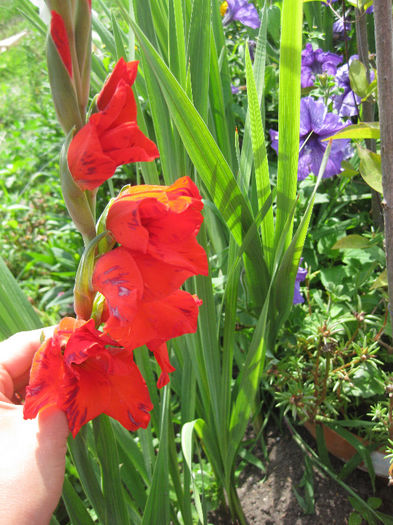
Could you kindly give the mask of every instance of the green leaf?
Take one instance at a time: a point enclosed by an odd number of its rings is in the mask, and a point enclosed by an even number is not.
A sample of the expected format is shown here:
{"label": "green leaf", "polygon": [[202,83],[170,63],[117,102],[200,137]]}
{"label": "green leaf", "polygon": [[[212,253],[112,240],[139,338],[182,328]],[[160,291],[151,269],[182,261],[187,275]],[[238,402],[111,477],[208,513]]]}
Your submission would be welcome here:
{"label": "green leaf", "polygon": [[351,87],[354,92],[362,98],[366,96],[368,88],[369,83],[367,79],[367,72],[366,68],[364,64],[358,60],[353,60],[349,67],[349,75]]}
{"label": "green leaf", "polygon": [[105,504],[105,523],[122,524],[128,522],[128,514],[123,492],[123,488],[120,475],[120,463],[115,435],[108,416],[102,414],[93,420],[93,424],[98,458],[101,465],[102,473],[102,487]]}
{"label": "green leaf", "polygon": [[[139,42],[148,69],[154,73],[163,94],[171,116],[177,128],[183,143],[211,198],[221,214],[236,242],[240,246],[246,233],[252,224],[252,215],[249,203],[242,194],[236,179],[220,149],[211,134],[207,126],[174,76],[138,26],[130,20]],[[262,304],[266,286],[262,279],[266,276],[266,272],[260,270],[266,266],[262,257],[260,242],[256,230],[254,242],[248,246],[247,255],[252,264],[246,267],[249,282],[253,283],[252,291],[256,304]]]}
{"label": "green leaf", "polygon": [[164,389],[161,412],[159,448],[154,467],[152,480],[147,502],[144,511],[142,525],[150,525],[156,523],[161,523],[166,524],[170,522],[169,517],[169,491],[168,468],[168,425],[169,403],[170,391],[168,385]]}
{"label": "green leaf", "polygon": [[[246,76],[250,122],[252,146],[254,158],[255,174],[257,189],[258,209],[262,208],[264,202],[268,200],[271,195],[268,160],[267,157],[261,113],[260,112],[257,89],[254,78],[252,65],[249,53],[248,46],[246,46]],[[273,259],[274,223],[272,206],[271,205],[261,225],[263,249],[268,267],[271,267]]]}
{"label": "green leaf", "polygon": [[205,523],[204,514],[201,502],[201,500],[198,488],[195,482],[195,477],[192,469],[193,447],[193,435],[194,429],[197,425],[202,423],[202,420],[194,420],[187,423],[183,425],[181,432],[181,440],[182,450],[186,464],[188,468],[191,475],[195,507],[197,511],[198,517],[201,523]]}
{"label": "green leaf", "polygon": [[42,323],[35,311],[1,257],[0,258],[0,339],[6,339],[15,333],[20,331],[36,329],[42,327]]}
{"label": "green leaf", "polygon": [[89,431],[91,433],[91,425],[84,425],[74,439],[70,436],[68,439],[68,446],[74,463],[77,469],[80,480],[85,493],[94,509],[100,521],[104,523],[105,511],[105,504],[102,492],[97,478],[97,474],[93,466],[91,455],[89,453],[87,436]]}
{"label": "green leaf", "polygon": [[375,510],[379,508],[382,504],[382,499],[378,497],[370,497],[367,499],[367,503]]}
{"label": "green leaf", "polygon": [[360,160],[359,170],[362,177],[367,184],[376,191],[382,194],[383,192],[382,181],[381,158],[380,154],[375,153],[365,148],[359,146],[357,147]]}
{"label": "green leaf", "polygon": [[377,278],[371,287],[371,289],[375,289],[388,286],[387,273],[387,269],[383,270]]}
{"label": "green leaf", "polygon": [[331,248],[335,250],[358,249],[364,249],[369,247],[372,245],[368,239],[360,235],[356,234],[351,234],[353,235],[348,235],[343,237],[336,242]]}
{"label": "green leaf", "polygon": [[349,517],[348,524],[349,525],[361,525],[363,521],[361,515],[356,512],[352,512]]}
{"label": "green leaf", "polygon": [[277,206],[275,239],[279,238],[284,227],[287,226],[285,248],[289,246],[292,236],[293,222],[287,224],[287,219],[291,215],[296,197],[299,148],[300,108],[300,75],[302,40],[303,8],[303,0],[284,0],[282,6],[280,56],[279,101],[279,141],[277,181]]}
{"label": "green leaf", "polygon": [[210,54],[210,40],[211,34],[210,27],[211,21],[210,4],[210,0],[198,0],[198,2],[193,2],[193,6],[190,24],[188,47],[188,61],[191,80],[193,101],[196,109],[205,121],[207,121],[209,76]]}
{"label": "green leaf", "polygon": [[326,141],[332,138],[333,140],[346,138],[353,139],[380,139],[380,127],[379,122],[362,122],[360,123],[347,126],[337,133],[323,140]]}
{"label": "green leaf", "polygon": [[82,501],[73,487],[68,478],[68,476],[65,476],[64,481],[62,497],[69,517],[72,525],[78,525],[83,523],[85,525],[94,525],[94,523],[86,509],[86,505],[84,501]]}

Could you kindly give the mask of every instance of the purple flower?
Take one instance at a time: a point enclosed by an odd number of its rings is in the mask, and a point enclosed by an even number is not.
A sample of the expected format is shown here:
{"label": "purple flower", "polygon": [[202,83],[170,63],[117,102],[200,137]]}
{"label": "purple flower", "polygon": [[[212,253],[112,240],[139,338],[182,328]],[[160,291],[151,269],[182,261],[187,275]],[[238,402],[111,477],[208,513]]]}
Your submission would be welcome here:
{"label": "purple flower", "polygon": [[334,76],[336,75],[337,67],[342,61],[342,57],[330,52],[325,52],[321,49],[313,50],[311,43],[307,43],[305,48],[302,52],[301,69],[301,88],[313,87],[316,75],[325,73]]}
{"label": "purple flower", "polygon": [[300,289],[300,282],[304,280],[305,280],[306,277],[308,272],[306,268],[301,268],[301,263],[302,265],[303,258],[301,258],[299,264],[299,266],[295,281],[294,291],[293,304],[297,304],[304,303],[304,298],[301,294]]}
{"label": "purple flower", "polygon": [[231,90],[232,94],[236,94],[239,93],[240,89],[239,87],[232,84],[231,85]]}
{"label": "purple flower", "polygon": [[333,37],[336,39],[349,38],[348,34],[351,28],[351,23],[346,21],[345,20],[345,24],[343,18],[339,18],[336,22],[333,23]]}
{"label": "purple flower", "polygon": [[260,21],[257,10],[253,4],[249,4],[247,0],[226,0],[228,2],[223,2],[222,7],[226,3],[227,5],[226,11],[222,10],[225,13],[223,17],[223,25],[228,25],[231,21],[235,20],[239,21],[244,25],[248,26],[254,29],[258,29],[260,25]]}
{"label": "purple flower", "polygon": [[334,107],[340,116],[344,117],[345,116],[350,117],[358,114],[358,107],[361,102],[361,98],[353,92],[350,85],[349,72],[349,66],[354,59],[358,60],[359,59],[358,55],[354,55],[349,58],[349,63],[342,66],[337,69],[336,79],[338,87],[342,88],[343,90],[342,94],[333,96],[333,101]]}
{"label": "purple flower", "polygon": [[[340,119],[338,115],[328,112],[326,107],[322,101],[316,101],[311,97],[301,98],[300,109],[300,149],[299,153],[298,176],[299,181],[303,180],[311,173],[318,175],[321,164],[328,142],[322,140],[341,130],[345,125]],[[350,139],[341,139],[333,141],[328,161],[323,176],[325,178],[332,177],[340,172],[343,159],[348,157],[348,151],[347,147],[350,143]],[[271,146],[278,154],[278,132],[270,129]]]}

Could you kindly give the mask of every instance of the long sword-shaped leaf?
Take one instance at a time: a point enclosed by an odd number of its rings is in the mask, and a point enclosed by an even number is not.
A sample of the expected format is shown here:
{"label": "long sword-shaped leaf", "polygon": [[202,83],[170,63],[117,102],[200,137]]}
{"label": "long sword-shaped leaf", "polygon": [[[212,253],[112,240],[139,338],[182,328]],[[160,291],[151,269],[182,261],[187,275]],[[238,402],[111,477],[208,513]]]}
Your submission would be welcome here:
{"label": "long sword-shaped leaf", "polygon": [[[254,62],[254,68],[253,70],[258,97],[259,107],[263,102],[264,79],[265,69],[267,36],[268,16],[268,8],[266,4],[261,13],[261,23],[258,36]],[[252,148],[250,128],[250,120],[249,109],[248,107],[246,118],[240,161],[240,169],[241,185],[246,193],[248,190],[253,162],[252,161]]]}
{"label": "long sword-shaped leaf", "polygon": [[129,518],[123,492],[124,491],[120,475],[120,463],[115,435],[108,416],[102,414],[93,420],[93,425],[97,452],[102,471],[102,488],[105,501],[105,522],[107,525],[112,524],[120,525],[127,522]]}
{"label": "long sword-shaped leaf", "polygon": [[[301,57],[303,10],[303,0],[283,0],[281,22],[280,66],[279,87],[279,143],[277,185],[276,239],[280,236],[296,197],[297,176],[299,147],[300,109],[300,73]],[[286,246],[289,246],[292,236],[293,225],[290,223],[286,236]]]}
{"label": "long sword-shaped leaf", "polygon": [[167,524],[170,522],[169,517],[169,494],[168,471],[168,427],[169,397],[170,391],[168,386],[165,386],[162,404],[160,430],[160,442],[158,454],[156,459],[153,473],[152,482],[148,498],[143,517],[142,525],[149,525],[157,523]]}
{"label": "long sword-shaped leaf", "polygon": [[[248,48],[246,48],[246,74],[248,101],[248,111],[250,119],[250,123],[252,146],[254,157],[255,176],[256,180],[258,205],[258,209],[262,208],[263,203],[267,201],[271,194],[268,161],[267,157],[262,119],[259,106],[258,95]],[[273,212],[273,208],[271,205],[261,225],[262,241],[264,255],[268,268],[271,268],[273,257],[274,227]]]}
{"label": "long sword-shaped leaf", "polygon": [[19,331],[35,329],[43,326],[35,311],[1,257],[0,258],[0,339],[4,339]]}
{"label": "long sword-shaped leaf", "polygon": [[86,509],[85,503],[82,501],[73,487],[68,478],[67,475],[64,480],[63,491],[62,497],[69,517],[72,525],[77,525],[82,523],[86,525],[94,525],[94,523]]}
{"label": "long sword-shaped leaf", "polygon": [[210,0],[198,0],[198,2],[194,2],[192,11],[189,35],[188,50],[188,61],[191,77],[192,92],[194,104],[200,115],[207,121],[209,82],[210,48]]}
{"label": "long sword-shaped leaf", "polygon": [[[205,186],[211,198],[217,207],[237,243],[241,246],[244,235],[252,224],[252,214],[248,202],[242,194],[236,180],[219,148],[213,138],[208,128],[188,97],[166,65],[138,26],[131,21],[145,58],[158,81],[173,120],[181,136],[183,143]],[[261,253],[260,242],[256,234],[255,242],[250,245],[247,254],[252,263],[251,273],[254,280],[254,290],[259,296],[255,299],[261,303],[266,283],[260,283],[265,274],[261,270],[265,265]]]}
{"label": "long sword-shaped leaf", "polygon": [[306,209],[294,236],[290,244],[283,257],[274,282],[272,295],[273,301],[273,311],[276,315],[276,327],[284,322],[289,312],[292,305],[295,279],[309,224],[317,190],[322,178],[330,154],[332,141],[330,141],[325,151],[318,176],[311,196]]}

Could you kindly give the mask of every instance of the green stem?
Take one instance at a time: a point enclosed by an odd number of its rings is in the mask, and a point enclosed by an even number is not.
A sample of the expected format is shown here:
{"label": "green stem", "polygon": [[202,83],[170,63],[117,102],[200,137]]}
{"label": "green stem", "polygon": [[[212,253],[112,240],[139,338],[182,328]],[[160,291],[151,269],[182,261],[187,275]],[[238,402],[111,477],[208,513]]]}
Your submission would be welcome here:
{"label": "green stem", "polygon": [[227,487],[226,492],[228,499],[228,503],[230,511],[232,517],[236,519],[239,525],[249,525],[245,515],[240,502],[236,488],[234,477],[232,472],[229,487]]}

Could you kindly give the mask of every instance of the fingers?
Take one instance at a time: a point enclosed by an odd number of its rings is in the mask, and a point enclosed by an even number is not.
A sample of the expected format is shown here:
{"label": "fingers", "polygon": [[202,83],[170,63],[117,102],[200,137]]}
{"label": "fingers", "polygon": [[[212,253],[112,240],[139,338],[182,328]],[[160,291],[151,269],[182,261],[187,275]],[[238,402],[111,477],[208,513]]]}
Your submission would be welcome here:
{"label": "fingers", "polygon": [[25,385],[21,384],[28,379],[27,371],[29,371],[32,361],[34,355],[41,343],[41,335],[43,334],[46,339],[53,334],[54,327],[47,327],[47,328],[30,331],[16,333],[8,339],[0,343],[0,365],[6,370],[13,381],[17,380],[18,385],[16,389],[22,388]]}
{"label": "fingers", "polygon": [[7,370],[0,364],[0,401],[10,402],[11,397],[13,396],[14,390],[14,385],[12,380]]}

